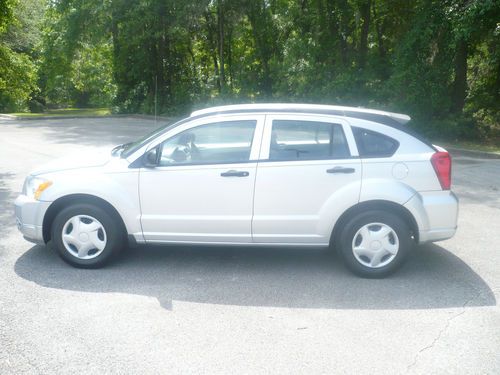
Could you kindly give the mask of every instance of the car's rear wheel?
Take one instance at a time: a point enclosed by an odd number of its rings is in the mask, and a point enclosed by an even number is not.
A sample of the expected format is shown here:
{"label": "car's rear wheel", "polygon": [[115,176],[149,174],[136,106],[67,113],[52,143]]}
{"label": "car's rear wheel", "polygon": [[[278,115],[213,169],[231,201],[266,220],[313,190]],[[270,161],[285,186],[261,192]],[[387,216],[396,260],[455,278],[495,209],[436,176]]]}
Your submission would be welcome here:
{"label": "car's rear wheel", "polygon": [[413,244],[409,227],[401,218],[394,214],[382,211],[370,211],[365,213],[357,214],[347,222],[341,233],[340,250],[345,263],[351,271],[360,276],[370,278],[382,278],[394,272],[402,265],[411,249]]}
{"label": "car's rear wheel", "polygon": [[101,267],[107,263],[113,256],[118,254],[123,245],[123,233],[117,220],[105,210],[97,206],[90,204],[83,203],[70,206],[60,211],[55,218],[52,227],[52,239],[56,250],[63,260],[76,267],[87,268],[96,268]]}

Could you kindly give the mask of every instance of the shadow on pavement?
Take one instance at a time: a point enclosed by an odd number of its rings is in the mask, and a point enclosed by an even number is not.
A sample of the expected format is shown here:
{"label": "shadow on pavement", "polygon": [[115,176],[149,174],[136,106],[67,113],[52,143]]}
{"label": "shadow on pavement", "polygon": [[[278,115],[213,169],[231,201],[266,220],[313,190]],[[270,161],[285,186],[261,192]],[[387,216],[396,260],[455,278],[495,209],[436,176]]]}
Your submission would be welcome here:
{"label": "shadow on pavement", "polygon": [[35,128],[42,131],[43,135],[49,139],[51,143],[75,144],[79,145],[98,146],[125,143],[139,139],[156,129],[169,123],[165,121],[158,121],[130,118],[122,117],[124,118],[87,118],[39,120],[22,120],[16,122],[17,127],[24,129]]}
{"label": "shadow on pavement", "polygon": [[16,174],[9,172],[5,173],[0,173],[0,236],[4,235],[8,227],[15,223],[14,202],[16,194],[11,191],[8,187],[7,180],[15,179],[14,178]]}
{"label": "shadow on pavement", "polygon": [[338,258],[327,251],[306,249],[186,247],[143,247],[126,251],[120,259],[101,270],[86,270],[76,269],[62,262],[52,250],[39,246],[34,246],[20,257],[15,264],[15,272],[21,277],[44,287],[96,293],[117,292],[155,297],[163,307],[171,310],[176,301],[245,306],[346,309],[419,309],[473,306],[493,306],[497,304],[494,294],[484,281],[460,259],[440,246],[429,244],[417,249],[402,270],[392,277],[382,280],[370,280],[358,278],[349,273]]}

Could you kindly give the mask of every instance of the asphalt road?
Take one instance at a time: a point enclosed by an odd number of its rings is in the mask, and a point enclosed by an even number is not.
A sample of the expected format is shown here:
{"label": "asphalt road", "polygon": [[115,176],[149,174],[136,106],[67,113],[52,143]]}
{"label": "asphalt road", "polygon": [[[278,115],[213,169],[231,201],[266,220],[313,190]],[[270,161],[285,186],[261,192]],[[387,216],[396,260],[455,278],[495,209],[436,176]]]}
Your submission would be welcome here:
{"label": "asphalt road", "polygon": [[460,197],[459,231],[454,239],[418,248],[402,271],[385,280],[366,280],[357,278],[346,271],[339,260],[327,252],[314,250],[171,247],[154,247],[129,250],[115,263],[102,270],[77,270],[63,263],[50,248],[35,246],[23,240],[15,227],[12,205],[26,174],[38,164],[72,152],[93,153],[95,149],[129,141],[154,128],[154,121],[123,118],[107,119],[35,120],[26,121],[0,120],[0,374],[111,373],[217,373],[236,374],[259,373],[309,374],[324,373],[368,374],[409,373],[500,374],[500,312],[497,301],[500,297],[500,160],[475,159],[458,155],[454,159],[454,189]]}

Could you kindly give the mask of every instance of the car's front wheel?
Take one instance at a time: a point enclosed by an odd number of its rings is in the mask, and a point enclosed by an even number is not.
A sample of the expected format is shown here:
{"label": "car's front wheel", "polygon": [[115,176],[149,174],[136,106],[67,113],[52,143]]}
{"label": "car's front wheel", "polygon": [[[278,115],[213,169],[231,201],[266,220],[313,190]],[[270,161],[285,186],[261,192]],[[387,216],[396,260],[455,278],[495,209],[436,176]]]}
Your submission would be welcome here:
{"label": "car's front wheel", "polygon": [[120,227],[116,219],[106,211],[100,207],[90,204],[83,203],[70,206],[60,211],[55,218],[52,227],[52,238],[55,248],[64,261],[76,267],[85,268],[96,268],[101,267],[115,255],[120,251],[123,245],[123,235]]}
{"label": "car's front wheel", "polygon": [[396,271],[406,259],[413,244],[409,227],[401,218],[394,214],[382,211],[371,211],[354,216],[348,221],[341,232],[340,250],[343,258],[349,269],[359,276],[371,278],[382,278]]}

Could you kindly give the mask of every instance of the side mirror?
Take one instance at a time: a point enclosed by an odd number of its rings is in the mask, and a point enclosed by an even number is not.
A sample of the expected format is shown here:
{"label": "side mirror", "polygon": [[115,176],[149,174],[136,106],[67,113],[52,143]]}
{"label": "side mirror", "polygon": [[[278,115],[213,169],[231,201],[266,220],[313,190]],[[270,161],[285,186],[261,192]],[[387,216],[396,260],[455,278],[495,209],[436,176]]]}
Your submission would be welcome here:
{"label": "side mirror", "polygon": [[144,154],[142,158],[143,160],[143,166],[147,168],[154,168],[158,166],[158,149],[157,147],[153,149]]}

